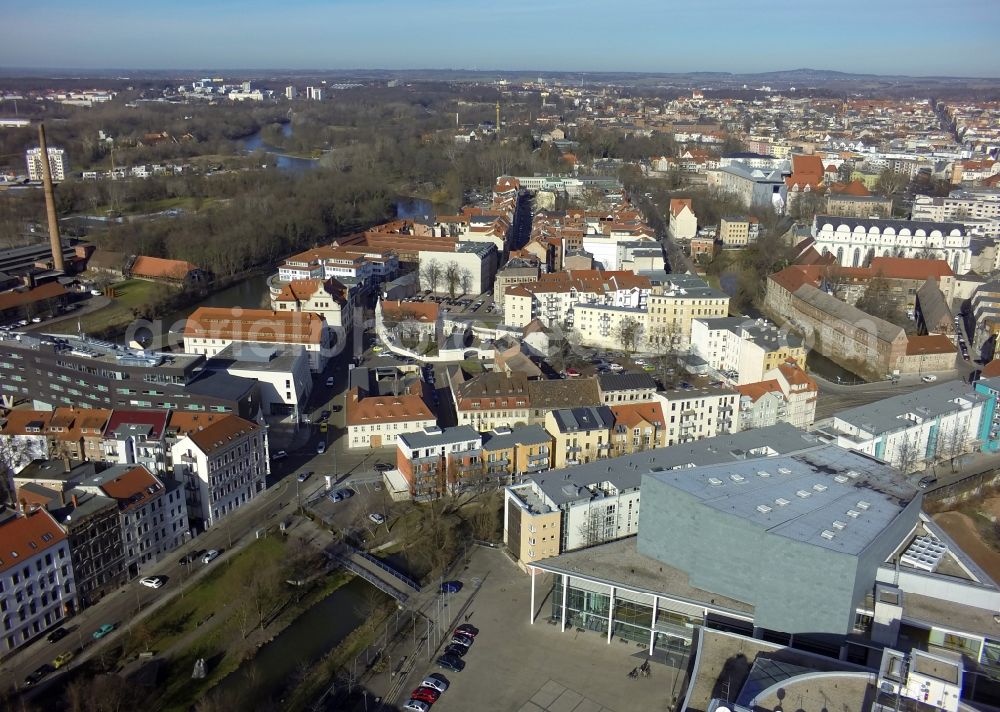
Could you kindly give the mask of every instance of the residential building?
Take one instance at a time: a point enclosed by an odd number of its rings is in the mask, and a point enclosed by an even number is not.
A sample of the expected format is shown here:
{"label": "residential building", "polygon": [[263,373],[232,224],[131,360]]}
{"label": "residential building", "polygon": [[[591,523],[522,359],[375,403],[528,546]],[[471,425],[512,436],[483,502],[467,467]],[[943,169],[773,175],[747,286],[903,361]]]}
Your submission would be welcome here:
{"label": "residential building", "polygon": [[552,410],[546,413],[544,428],[554,440],[552,464],[555,469],[609,457],[611,451],[611,430],[614,424],[614,416],[607,406]]}
{"label": "residential building", "polygon": [[[65,150],[57,147],[47,147],[48,160],[52,181],[64,181],[68,172],[68,164]],[[26,161],[29,180],[34,181],[41,181],[43,177],[43,168],[40,147],[33,147],[26,152]]]}
{"label": "residential building", "polygon": [[615,457],[667,446],[667,431],[662,402],[634,402],[626,404],[614,405],[610,407],[614,421],[611,437],[611,455]]}
{"label": "residential building", "polygon": [[298,97],[298,89],[294,85],[290,85],[285,87],[285,95],[286,99],[291,100],[296,100]]}
{"label": "residential building", "polygon": [[624,271],[608,272],[601,270],[578,270],[546,274],[542,274],[536,282],[508,287],[504,299],[504,323],[516,327],[524,327],[534,319],[539,319],[548,327],[555,325],[570,327],[574,325],[574,309],[578,304],[638,308],[644,308],[651,289],[649,278]]}
{"label": "residential building", "polygon": [[970,235],[964,226],[957,223],[858,218],[846,218],[824,215],[816,215],[812,229],[814,248],[822,254],[833,254],[840,265],[846,267],[858,267],[870,263],[873,258],[882,256],[903,257],[916,257],[945,260],[955,274],[966,274],[971,268]]}
{"label": "residential building", "polygon": [[481,432],[490,431],[499,428],[510,428],[531,422],[531,407],[527,376],[522,373],[503,374],[488,372],[466,380],[463,374],[452,371],[450,384],[459,425],[468,425]]}
{"label": "residential building", "polygon": [[601,402],[605,405],[613,406],[623,404],[650,402],[654,400],[657,388],[656,380],[647,373],[606,373],[597,375],[596,379],[600,393]]}
{"label": "residential building", "polygon": [[647,324],[648,344],[658,347],[685,347],[690,344],[692,320],[696,318],[727,316],[729,311],[729,296],[722,291],[712,288],[699,276],[676,273],[647,273],[654,287],[647,298],[648,319]]}
{"label": "residential building", "polygon": [[336,343],[347,343],[350,339],[357,294],[356,290],[349,289],[335,278],[331,277],[326,279],[294,279],[282,285],[279,293],[271,295],[271,306],[274,311],[285,312],[310,313],[319,315],[336,334]]}
{"label": "residential building", "polygon": [[713,437],[729,432],[736,432],[740,429],[738,408],[739,396],[735,391],[723,388],[694,389],[671,391],[657,394],[656,398],[661,403],[665,419],[666,445],[682,444]]}
{"label": "residential building", "polygon": [[505,484],[552,467],[553,449],[553,440],[550,434],[540,425],[525,425],[510,429],[502,428],[483,435],[482,457],[485,476],[489,482],[501,482]]}
{"label": "residential building", "polygon": [[168,432],[174,479],[182,485],[191,529],[196,532],[207,530],[263,492],[270,469],[269,443],[266,428],[232,414],[201,414],[173,413]]}
{"label": "residential building", "polygon": [[[638,528],[640,484],[645,473],[678,469],[685,471],[692,467],[718,463],[734,465],[745,460],[763,465],[768,457],[817,445],[817,439],[784,423],[763,430],[723,435],[694,442],[682,447],[660,447],[606,460],[602,459],[566,468],[551,476],[542,474],[505,488],[504,527],[504,542],[522,566],[562,553],[634,535]],[[543,532],[546,538],[543,546],[539,537]]]}
{"label": "residential building", "polygon": [[649,341],[648,316],[647,307],[637,307],[615,306],[599,304],[578,303],[573,309],[573,331],[582,346],[631,352],[646,350]]}
{"label": "residential building", "polygon": [[87,493],[70,489],[64,493],[56,492],[46,507],[67,534],[79,604],[81,608],[89,607],[111,592],[117,590],[128,578],[124,540],[117,500],[101,495]]}
{"label": "residential building", "polygon": [[0,539],[3,543],[3,555],[0,559],[0,608],[3,612],[1,633],[4,641],[4,650],[9,653],[28,643],[50,628],[57,626],[65,617],[74,613],[77,607],[75,578],[66,534],[49,512],[44,509],[34,509],[27,513],[21,514],[4,508],[0,513]]}
{"label": "residential building", "polygon": [[720,219],[719,238],[725,248],[737,248],[744,247],[756,241],[759,235],[760,224],[757,218],[752,216],[727,216]]}
{"label": "residential building", "polygon": [[493,291],[494,301],[502,311],[504,307],[504,298],[507,288],[515,285],[536,282],[541,274],[541,266],[537,258],[519,257],[512,257],[505,265],[496,272]]}
{"label": "residential building", "polygon": [[972,295],[971,304],[971,310],[973,321],[973,329],[972,340],[975,353],[981,356],[986,362],[996,358],[997,348],[997,337],[1000,332],[1000,281],[991,281],[977,287]]}
{"label": "residential building", "polygon": [[952,461],[964,454],[980,450],[998,439],[991,431],[993,414],[996,407],[996,394],[986,389],[1000,387],[1000,379],[984,379],[983,390],[958,381],[946,382],[841,411],[816,426],[817,434],[842,447],[862,452],[890,463],[905,473],[921,470],[941,461]]}
{"label": "residential building", "polygon": [[395,445],[398,437],[404,433],[420,431],[427,427],[436,427],[436,417],[423,399],[423,385],[419,377],[405,376],[396,372],[381,378],[368,368],[354,368],[350,373],[350,380],[346,400],[346,420],[348,435],[348,448],[375,448]]}
{"label": "residential building", "polygon": [[167,411],[147,411],[115,409],[107,422],[101,447],[102,451],[101,461],[110,463],[128,465],[143,465],[152,472],[159,473],[167,470],[169,450],[166,441],[167,424],[171,413]]}
{"label": "residential building", "polygon": [[258,309],[236,309],[199,307],[186,320],[183,333],[184,352],[214,357],[232,343],[266,343],[304,347],[309,355],[311,370],[315,373],[322,372],[334,351],[335,343],[342,345],[342,341],[336,341],[334,332],[320,315],[308,312],[275,311]]}
{"label": "residential building", "polygon": [[395,440],[397,449],[396,465],[409,485],[411,496],[418,501],[436,498],[446,493],[453,494],[461,491],[481,479],[484,473],[481,457],[483,435],[468,425],[442,429],[430,423],[417,430],[400,433]]}
{"label": "residential building", "polygon": [[815,381],[805,373],[795,361],[789,361],[767,372],[761,381],[734,386],[740,396],[739,407],[740,430],[767,427],[783,421],[797,427],[806,428],[813,424],[818,396],[818,387]]}
{"label": "residential building", "polygon": [[675,198],[670,200],[668,219],[668,235],[676,240],[685,240],[690,239],[696,235],[698,228],[698,221],[693,209],[692,198]]}
{"label": "residential building", "polygon": [[83,408],[119,408],[230,412],[249,418],[255,418],[260,409],[258,385],[255,381],[203,370],[205,356],[180,353],[166,353],[132,350],[84,336],[11,334],[0,332],[0,405],[11,408],[16,400],[32,401],[36,408],[53,408],[63,406]]}
{"label": "residential building", "polygon": [[697,318],[692,321],[691,332],[691,350],[705,360],[711,368],[725,375],[736,384],[755,383],[764,380],[765,373],[790,359],[801,363],[805,363],[806,351],[802,339],[796,334],[780,330],[774,324],[762,319],[753,320],[742,317],[719,317],[715,318]]}
{"label": "residential building", "polygon": [[325,98],[325,88],[318,86],[308,86],[306,89],[306,99],[312,101],[323,101]]}
{"label": "residential building", "polygon": [[0,292],[0,321],[7,323],[30,319],[37,316],[46,317],[55,316],[61,313],[68,300],[69,294],[65,288],[55,281],[28,287],[19,287],[6,291]]}
{"label": "residential building", "polygon": [[125,566],[129,577],[134,576],[186,541],[188,533],[188,520],[183,489],[175,482],[157,477],[142,465],[116,465],[77,481],[76,488],[81,491],[117,500],[125,552]]}
{"label": "residential building", "polygon": [[190,288],[207,285],[211,280],[211,275],[207,272],[194,264],[183,260],[176,260],[145,256],[137,256],[132,259],[125,272],[131,277],[180,285]]}

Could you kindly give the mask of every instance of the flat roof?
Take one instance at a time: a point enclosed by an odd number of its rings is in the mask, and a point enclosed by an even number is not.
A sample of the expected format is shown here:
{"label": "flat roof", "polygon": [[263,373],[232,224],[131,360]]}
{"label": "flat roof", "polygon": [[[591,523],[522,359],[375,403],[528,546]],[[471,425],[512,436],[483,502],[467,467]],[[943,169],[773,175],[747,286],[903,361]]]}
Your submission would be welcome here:
{"label": "flat roof", "polygon": [[233,342],[220,351],[206,363],[205,368],[215,370],[222,370],[231,368],[275,372],[290,371],[299,355],[305,349],[302,345],[252,342]]}
{"label": "flat roof", "polygon": [[629,537],[600,545],[573,551],[539,561],[529,565],[548,571],[580,576],[604,583],[672,598],[678,601],[746,617],[752,616],[755,608],[751,604],[697,588],[691,585],[687,573],[638,552],[636,545],[637,537]]}
{"label": "flat roof", "polygon": [[899,471],[869,456],[834,445],[823,445],[794,453],[774,457],[765,461],[729,463],[649,474],[650,479],[684,492],[698,500],[704,506],[724,514],[744,519],[768,533],[836,552],[857,555],[864,551],[903,511],[920,492]]}
{"label": "flat roof", "polygon": [[639,488],[643,474],[651,473],[655,469],[687,468],[702,465],[748,461],[758,463],[770,455],[792,452],[815,446],[821,443],[816,436],[785,423],[780,423],[773,426],[718,436],[606,460],[601,460],[566,468],[538,473],[531,478],[557,507],[581,498],[580,489],[595,483],[610,481],[619,489]]}
{"label": "flat roof", "polygon": [[[976,391],[975,386],[956,380],[936,384],[867,404],[844,410],[834,415],[834,429],[838,421],[875,434],[899,430],[914,426],[914,421],[903,416],[912,415],[924,420],[932,420],[940,416],[968,408],[975,404],[987,402],[988,397]],[[980,380],[1000,389],[1000,377]]]}
{"label": "flat roof", "polygon": [[412,449],[433,447],[479,440],[483,435],[467,424],[459,426],[441,429],[435,427],[431,433],[423,430],[409,432],[398,435],[399,439],[404,442],[406,446]]}

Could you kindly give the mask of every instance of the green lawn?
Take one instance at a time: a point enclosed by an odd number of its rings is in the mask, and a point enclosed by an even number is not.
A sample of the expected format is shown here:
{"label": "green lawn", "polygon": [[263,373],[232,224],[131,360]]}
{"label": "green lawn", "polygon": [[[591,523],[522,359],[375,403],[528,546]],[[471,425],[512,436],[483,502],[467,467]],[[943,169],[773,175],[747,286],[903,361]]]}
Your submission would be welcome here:
{"label": "green lawn", "polygon": [[152,302],[157,295],[162,295],[164,289],[177,289],[166,285],[143,280],[131,279],[113,285],[115,295],[110,305],[96,311],[82,315],[78,318],[70,318],[54,324],[46,330],[56,333],[78,333],[78,323],[84,332],[96,334],[112,328],[123,328],[134,320],[133,308]]}

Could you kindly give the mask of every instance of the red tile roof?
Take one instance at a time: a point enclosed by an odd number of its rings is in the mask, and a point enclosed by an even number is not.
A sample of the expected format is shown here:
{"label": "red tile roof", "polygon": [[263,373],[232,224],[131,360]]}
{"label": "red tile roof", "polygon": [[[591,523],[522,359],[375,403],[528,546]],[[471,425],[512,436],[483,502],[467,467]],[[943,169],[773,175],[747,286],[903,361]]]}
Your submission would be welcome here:
{"label": "red tile roof", "polygon": [[54,518],[44,509],[39,509],[24,516],[18,516],[0,525],[0,572],[6,571],[41,553],[65,540],[66,536]]}
{"label": "red tile roof", "polygon": [[678,216],[686,206],[693,214],[693,202],[691,198],[675,198],[671,199],[669,208],[671,213],[674,217]]}
{"label": "red tile roof", "polygon": [[105,437],[109,437],[115,430],[124,425],[146,425],[151,426],[150,439],[160,439],[165,430],[170,412],[151,410],[147,411],[115,409],[104,430]]}
{"label": "red tile roof", "polygon": [[433,302],[408,302],[389,300],[382,300],[382,307],[383,317],[398,320],[405,318],[418,321],[422,323],[436,323],[440,310],[439,305]]}
{"label": "red tile roof", "polygon": [[257,309],[199,307],[187,319],[184,330],[184,338],[206,338],[241,341],[252,341],[266,343],[322,344],[325,321],[320,315],[310,312],[286,311],[276,311]]}
{"label": "red tile roof", "polygon": [[664,426],[665,420],[661,403],[655,402],[653,403],[641,403],[614,405],[610,407],[616,426],[622,425],[630,429],[644,421],[652,424],[659,428]]}
{"label": "red tile roof", "polygon": [[137,509],[152,500],[162,495],[164,490],[162,485],[143,465],[137,465],[115,479],[104,483],[99,487],[107,496],[116,499],[122,511]]}
{"label": "red tile roof", "polygon": [[139,277],[176,279],[183,280],[189,272],[198,269],[196,265],[186,261],[144,256],[138,256],[130,269],[132,275]]}
{"label": "red tile roof", "polygon": [[948,336],[941,334],[936,335],[918,336],[910,336],[907,341],[906,355],[937,354],[955,353],[957,348]]}
{"label": "red tile roof", "polygon": [[171,418],[170,429],[172,434],[176,433],[177,437],[188,436],[204,453],[209,454],[218,449],[252,434],[261,428],[258,424],[233,414],[192,414],[175,412]]}
{"label": "red tile roof", "polygon": [[359,389],[355,388],[347,393],[347,425],[364,425],[388,422],[400,422],[426,420],[436,420],[434,415],[420,396],[416,395],[382,396],[369,396],[361,398]]}
{"label": "red tile roof", "polygon": [[31,289],[17,290],[0,293],[0,311],[30,304],[47,299],[59,298],[67,294],[66,289],[57,282],[49,282]]}
{"label": "red tile roof", "polygon": [[921,280],[953,276],[954,274],[947,262],[943,260],[922,259],[895,257],[877,257],[871,260],[870,269],[873,275],[880,273],[887,278]]}
{"label": "red tile roof", "polygon": [[749,397],[755,402],[768,393],[776,393],[784,397],[780,384],[775,380],[770,380],[746,384],[738,385],[734,387],[741,395]]}

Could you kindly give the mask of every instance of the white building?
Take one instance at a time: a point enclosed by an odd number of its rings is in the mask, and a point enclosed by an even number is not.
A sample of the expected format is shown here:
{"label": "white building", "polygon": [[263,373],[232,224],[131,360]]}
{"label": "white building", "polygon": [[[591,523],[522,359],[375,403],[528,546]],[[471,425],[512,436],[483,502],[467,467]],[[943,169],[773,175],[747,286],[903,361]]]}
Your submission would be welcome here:
{"label": "white building", "polygon": [[[48,146],[48,159],[53,181],[64,181],[68,171],[68,167],[65,149]],[[43,169],[41,161],[41,151],[39,147],[29,149],[26,153],[26,160],[29,179],[33,181],[43,181]]]}
{"label": "white building", "polygon": [[592,304],[636,308],[644,308],[652,287],[648,278],[623,271],[606,272],[599,270],[574,270],[540,275],[539,281],[509,287],[504,297],[505,323],[512,326],[523,327],[536,318],[549,327],[556,325],[567,327],[573,326],[574,310],[577,304]]}
{"label": "white building", "polygon": [[325,91],[323,87],[308,86],[306,90],[306,98],[309,100],[320,101],[324,100]]}
{"label": "white building", "polygon": [[43,508],[38,508],[23,516],[6,508],[0,513],[0,539],[3,543],[3,553],[0,559],[0,609],[4,647],[7,652],[15,650],[48,629],[58,624],[75,609],[77,602],[73,567],[66,534],[53,517]]}
{"label": "white building", "polygon": [[[886,461],[906,473],[922,470],[938,461],[950,460],[977,449],[984,434],[980,431],[984,407],[991,399],[960,381],[951,381],[843,411],[817,426],[818,435],[842,447],[860,451]],[[999,379],[984,379],[981,383],[990,382],[1000,386]]]}
{"label": "white building", "polygon": [[693,210],[692,200],[688,198],[676,198],[670,200],[668,220],[668,233],[673,239],[687,240],[692,238],[697,234],[698,228],[697,218]]}
{"label": "white building", "polygon": [[141,465],[131,466],[117,465],[84,479],[76,487],[82,491],[111,498],[118,501],[126,557],[125,562],[131,577],[163,558],[162,557],[185,542],[188,532],[188,517],[183,489],[175,483],[166,483]]}
{"label": "white building", "polygon": [[959,223],[894,220],[890,219],[867,219],[818,215],[814,220],[812,231],[815,249],[822,254],[833,254],[841,266],[850,267],[867,266],[875,256],[941,259],[947,262],[955,274],[964,274],[970,271],[972,259],[969,232]]}
{"label": "white building", "polygon": [[221,351],[204,365],[206,369],[224,371],[230,375],[257,380],[260,387],[261,408],[265,418],[288,418],[298,421],[304,415],[313,384],[309,357],[304,347],[257,343],[235,343]]}
{"label": "white building", "polygon": [[947,197],[915,196],[911,217],[916,220],[941,222],[946,221],[957,222],[966,226],[973,233],[989,237],[1000,237],[1000,190],[984,189],[964,189],[952,191]]}
{"label": "white building", "polygon": [[[581,345],[606,349],[644,351],[647,345],[648,314],[645,308],[624,307],[579,303],[574,308],[573,328]],[[634,333],[633,341],[624,344],[622,336]]]}
{"label": "white building", "polygon": [[767,372],[788,360],[804,361],[806,354],[801,338],[794,334],[781,331],[773,324],[763,319],[752,320],[742,317],[723,317],[719,318],[696,318],[691,321],[691,350],[707,361],[710,367],[725,375],[736,384],[756,383],[763,380]]}
{"label": "white building", "polygon": [[[418,252],[419,275],[421,275],[421,289],[433,289],[439,293],[446,293],[451,291],[447,275],[452,268],[456,271],[457,282],[453,286],[456,295],[478,296],[492,288],[498,265],[498,251],[494,242],[464,241],[456,244],[454,252],[431,250],[422,250]],[[436,269],[439,275],[437,283],[433,287],[429,284],[425,284],[429,269]]]}
{"label": "white building", "polygon": [[656,394],[656,398],[661,404],[666,422],[665,446],[692,442],[727,433],[734,433],[740,430],[738,414],[739,394],[729,389],[713,388],[682,390]]}
{"label": "white building", "polygon": [[285,87],[285,95],[286,99],[290,100],[294,100],[298,98],[298,90],[294,85],[290,85]]}
{"label": "white building", "polygon": [[171,448],[174,478],[183,485],[187,498],[188,514],[194,530],[203,530],[213,526],[229,514],[248,503],[265,489],[270,460],[267,432],[263,427],[232,414],[200,414],[174,413],[170,425],[172,437],[176,438]]}

